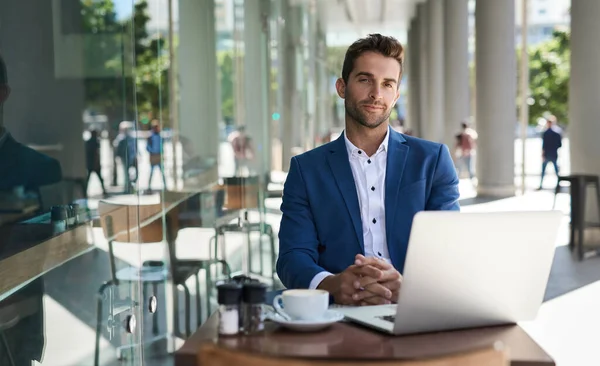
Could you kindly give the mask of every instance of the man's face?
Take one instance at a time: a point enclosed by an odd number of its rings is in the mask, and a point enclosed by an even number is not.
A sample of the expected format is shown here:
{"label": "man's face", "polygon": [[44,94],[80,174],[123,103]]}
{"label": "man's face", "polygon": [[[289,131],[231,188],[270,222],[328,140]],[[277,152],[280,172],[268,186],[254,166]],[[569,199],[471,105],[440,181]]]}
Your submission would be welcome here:
{"label": "man's face", "polygon": [[400,64],[395,59],[373,52],[366,52],[355,60],[353,69],[348,78],[347,84],[340,78],[336,84],[337,92],[340,97],[345,99],[345,108],[348,115],[359,124],[369,128],[376,128],[389,119],[390,114],[399,96],[399,87]]}

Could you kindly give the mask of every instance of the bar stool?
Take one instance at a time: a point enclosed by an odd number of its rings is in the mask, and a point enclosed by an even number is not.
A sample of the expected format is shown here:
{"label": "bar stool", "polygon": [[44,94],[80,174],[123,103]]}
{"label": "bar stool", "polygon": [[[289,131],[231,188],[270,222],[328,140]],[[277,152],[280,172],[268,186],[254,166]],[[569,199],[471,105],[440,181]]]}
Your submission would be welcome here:
{"label": "bar stool", "polygon": [[[230,177],[224,178],[224,182],[225,198],[223,206],[223,217],[216,225],[216,231],[215,235],[211,240],[211,249],[216,257],[219,252],[219,237],[222,237],[221,244],[221,257],[225,260],[226,252],[225,233],[237,232],[245,234],[248,255],[246,265],[249,273],[256,274],[263,276],[264,274],[263,236],[267,236],[269,240],[269,244],[268,248],[270,252],[271,266],[271,272],[270,277],[274,280],[275,272],[276,255],[275,248],[275,236],[272,227],[264,221],[262,213],[259,222],[251,222],[249,218],[249,214],[251,210],[263,210],[262,197],[258,175],[248,177]],[[251,233],[259,233],[259,271],[254,270],[252,264],[253,252],[251,238]]]}
{"label": "bar stool", "polygon": [[[187,338],[191,333],[191,298],[189,289],[186,284],[187,280],[192,277],[196,277],[196,285],[197,297],[201,297],[199,289],[200,285],[199,274],[201,267],[177,262],[174,249],[177,232],[177,220],[170,218],[178,213],[176,207],[164,215],[163,210],[163,204],[158,196],[152,198],[139,196],[119,196],[116,202],[101,200],[98,206],[98,212],[104,233],[108,239],[111,279],[104,283],[98,291],[95,354],[95,365],[99,364],[100,339],[102,331],[102,306],[107,288],[111,290],[109,294],[109,332],[120,323],[113,320],[141,304],[131,299],[119,302],[114,300],[112,289],[122,283],[142,284],[145,295],[147,285],[151,284],[156,295],[159,283],[165,283],[170,277],[175,287],[182,287],[185,295],[185,333],[180,331],[178,297],[173,298],[174,310],[175,335]],[[124,244],[137,244],[158,243],[166,241],[169,251],[170,266],[166,266],[162,261],[153,261],[159,264],[146,263],[140,268],[130,266],[117,270],[113,247],[115,240]],[[143,340],[143,343],[152,343],[169,336],[168,334],[158,336],[157,313],[153,313],[153,334],[157,337]],[[137,345],[126,345],[117,348],[118,355],[123,350]],[[167,225],[162,225],[164,219]],[[200,308],[196,310],[200,315]],[[198,299],[197,305],[201,304]]]}
{"label": "bar stool", "polygon": [[570,239],[569,246],[571,250],[576,248],[579,260],[583,260],[585,256],[584,245],[584,229],[590,227],[600,227],[600,224],[586,222],[585,215],[587,197],[587,188],[591,185],[595,189],[596,197],[596,204],[600,218],[600,178],[596,175],[574,174],[566,176],[559,176],[555,190],[553,204],[552,208],[554,209],[556,201],[556,197],[560,191],[561,187],[561,182],[566,182],[570,183],[570,194],[571,206],[570,219],[571,223],[570,228]]}

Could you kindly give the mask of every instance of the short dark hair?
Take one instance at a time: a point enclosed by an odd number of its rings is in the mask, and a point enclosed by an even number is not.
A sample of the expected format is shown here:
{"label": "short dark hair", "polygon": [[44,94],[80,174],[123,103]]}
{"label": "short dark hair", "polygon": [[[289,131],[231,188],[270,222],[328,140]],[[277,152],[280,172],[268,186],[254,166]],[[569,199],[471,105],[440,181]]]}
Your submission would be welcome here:
{"label": "short dark hair", "polygon": [[6,65],[2,57],[2,55],[0,55],[0,84],[7,84],[8,80]]}
{"label": "short dark hair", "polygon": [[[376,52],[386,57],[390,57],[396,59],[400,65],[400,69],[399,80],[403,72],[404,48],[398,40],[392,37],[379,34],[369,34],[367,37],[357,40],[350,46],[346,52],[342,69],[342,78],[347,84],[350,73],[353,69],[355,60],[365,52]],[[398,86],[400,83],[398,79]]]}

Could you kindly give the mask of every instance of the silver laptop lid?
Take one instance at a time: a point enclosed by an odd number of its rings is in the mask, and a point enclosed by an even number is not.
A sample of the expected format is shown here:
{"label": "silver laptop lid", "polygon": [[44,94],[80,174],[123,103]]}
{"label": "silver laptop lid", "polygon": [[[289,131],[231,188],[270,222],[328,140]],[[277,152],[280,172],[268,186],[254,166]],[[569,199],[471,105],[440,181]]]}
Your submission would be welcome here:
{"label": "silver laptop lid", "polygon": [[535,317],[543,298],[553,259],[558,231],[563,214],[557,211],[533,212],[466,213],[443,211],[427,211],[418,213],[414,218],[404,270],[404,279],[398,303],[394,333],[399,334],[443,330],[506,323],[529,320]]}

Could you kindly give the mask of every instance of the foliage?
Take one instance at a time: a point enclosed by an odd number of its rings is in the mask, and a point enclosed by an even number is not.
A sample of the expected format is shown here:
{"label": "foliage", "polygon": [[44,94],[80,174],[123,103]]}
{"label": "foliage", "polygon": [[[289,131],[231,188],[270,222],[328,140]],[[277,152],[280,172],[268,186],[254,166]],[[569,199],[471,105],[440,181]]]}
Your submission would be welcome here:
{"label": "foliage", "polygon": [[217,56],[218,60],[219,75],[221,98],[221,112],[223,120],[228,121],[233,121],[234,117],[235,96],[234,67],[234,59],[232,50],[220,51]]}
{"label": "foliage", "polygon": [[158,34],[150,37],[147,31],[147,25],[149,20],[147,0],[140,0],[135,3],[132,17],[121,21],[117,19],[113,0],[81,0],[83,30],[85,35],[84,50],[88,75],[85,80],[86,92],[85,99],[87,108],[91,108],[97,112],[108,116],[111,125],[114,129],[121,120],[147,120],[153,118],[161,118],[168,126],[168,76],[169,62],[167,45],[162,35]]}
{"label": "foliage", "polygon": [[530,124],[535,124],[538,119],[549,114],[555,115],[561,124],[568,124],[568,103],[569,87],[570,65],[570,33],[558,30],[553,32],[553,38],[530,50],[530,59],[529,63],[530,77],[530,83],[529,118]]}

